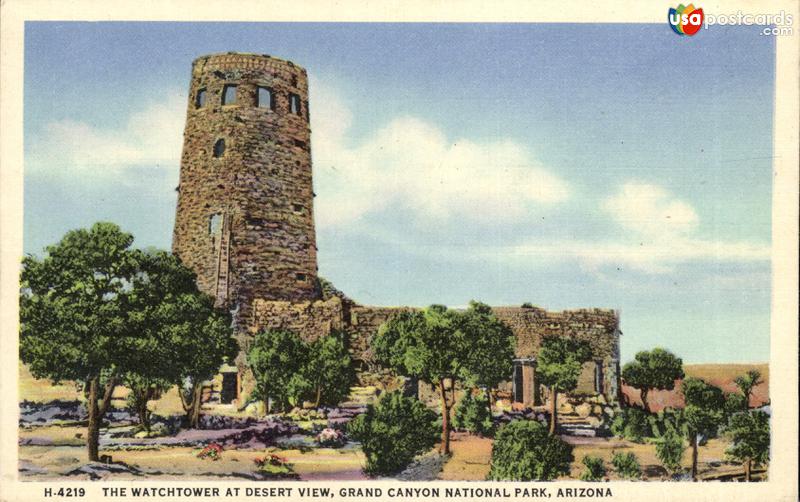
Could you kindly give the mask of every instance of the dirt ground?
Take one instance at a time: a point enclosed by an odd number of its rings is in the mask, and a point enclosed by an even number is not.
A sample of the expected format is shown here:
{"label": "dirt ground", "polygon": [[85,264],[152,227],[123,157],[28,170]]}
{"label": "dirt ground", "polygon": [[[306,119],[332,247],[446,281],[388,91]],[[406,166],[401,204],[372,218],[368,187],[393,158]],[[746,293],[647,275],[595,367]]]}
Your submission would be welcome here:
{"label": "dirt ground", "polygon": [[[201,449],[189,447],[167,447],[161,446],[121,450],[105,450],[100,453],[111,455],[113,462],[121,462],[140,470],[157,479],[202,479],[221,476],[246,476],[257,471],[253,459],[272,453],[285,457],[292,466],[293,471],[304,480],[326,479],[345,480],[365,479],[361,469],[364,462],[363,454],[357,449],[342,449],[314,448],[309,450],[270,448],[262,450],[224,450],[219,460],[199,459],[197,455]],[[87,454],[84,440],[75,436],[84,436],[86,428],[75,426],[47,426],[28,430],[20,430],[20,439],[36,438],[50,440],[52,444],[44,446],[23,445],[19,447],[19,458],[21,465],[30,465],[47,470],[47,474],[32,474],[22,479],[37,480],[57,478],[87,462]],[[114,474],[114,479],[146,479],[135,474]]]}
{"label": "dirt ground", "polygon": [[[684,371],[687,377],[693,377],[700,378],[711,384],[719,387],[726,393],[736,393],[740,392],[734,381],[736,377],[743,375],[749,370],[755,369],[760,372],[763,383],[754,388],[750,401],[750,407],[756,407],[769,403],[769,364],[698,364],[696,365],[684,365]],[[683,398],[680,392],[680,381],[676,381],[675,389],[671,391],[662,391],[658,390],[650,391],[648,395],[648,402],[651,410],[656,412],[668,407],[680,407],[684,405]],[[640,391],[623,384],[622,391],[631,404],[641,405]]]}
{"label": "dirt ground", "polygon": [[[651,444],[640,444],[613,438],[566,438],[574,447],[573,454],[575,458],[570,474],[562,479],[578,479],[584,468],[582,461],[585,456],[589,455],[601,457],[605,461],[610,480],[620,479],[613,471],[610,460],[615,452],[633,452],[638,459],[647,480],[663,480],[668,476],[655,455],[655,446]],[[452,455],[440,474],[439,479],[446,480],[485,480],[489,472],[492,443],[491,439],[464,433],[455,433],[451,443]],[[698,474],[701,475],[741,468],[724,464],[714,466],[710,464],[724,461],[724,452],[729,443],[723,439],[709,440],[706,446],[700,447],[698,453]],[[691,451],[687,448],[683,458],[683,466],[688,470],[691,464]]]}

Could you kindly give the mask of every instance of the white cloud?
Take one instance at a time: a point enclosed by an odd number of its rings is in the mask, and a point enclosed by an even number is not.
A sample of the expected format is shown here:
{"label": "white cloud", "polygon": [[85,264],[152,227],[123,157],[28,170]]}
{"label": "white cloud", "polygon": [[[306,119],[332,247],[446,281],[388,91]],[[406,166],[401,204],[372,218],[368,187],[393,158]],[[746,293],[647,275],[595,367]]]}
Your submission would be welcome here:
{"label": "white cloud", "polygon": [[102,128],[85,122],[64,120],[47,123],[42,132],[34,136],[26,154],[26,169],[35,172],[45,172],[49,175],[57,174],[72,175],[78,174],[83,177],[100,176],[107,174],[118,174],[120,170],[130,167],[151,167],[166,168],[178,171],[182,144],[182,133],[185,117],[185,97],[178,91],[168,93],[166,100],[145,105],[141,111],[134,113],[115,127]]}
{"label": "white cloud", "polygon": [[437,126],[419,118],[408,116],[396,118],[355,145],[348,145],[346,133],[352,119],[352,113],[330,89],[312,81],[312,103],[320,103],[312,115],[315,179],[318,187],[315,214],[320,226],[349,225],[363,216],[380,210],[391,204],[398,204],[411,212],[417,219],[436,222],[459,220],[492,222],[499,219],[509,224],[528,217],[532,207],[557,203],[568,198],[569,188],[565,181],[548,171],[521,145],[509,139],[487,141],[448,138]]}
{"label": "white cloud", "polygon": [[[513,244],[478,242],[468,246],[458,246],[419,244],[409,237],[396,235],[381,229],[370,229],[371,236],[407,253],[428,257],[435,256],[443,260],[472,261],[483,263],[511,264],[521,267],[547,267],[556,264],[575,263],[585,272],[598,276],[605,276],[606,271],[615,269],[651,274],[666,274],[675,272],[680,265],[691,263],[740,263],[769,262],[772,248],[768,244],[757,242],[711,240],[698,235],[699,217],[691,204],[676,198],[664,188],[654,185],[630,182],[623,185],[618,192],[600,202],[599,209],[608,213],[612,218],[612,223],[625,230],[624,236],[618,240],[596,240],[535,237]],[[564,210],[573,210],[576,219],[582,216],[573,206]]]}
{"label": "white cloud", "polygon": [[695,230],[699,221],[697,214],[692,206],[681,200],[674,198],[667,190],[655,185],[636,182],[628,182],[623,185],[618,193],[606,199],[601,206],[609,214],[624,228],[647,237],[682,235],[689,234]]}

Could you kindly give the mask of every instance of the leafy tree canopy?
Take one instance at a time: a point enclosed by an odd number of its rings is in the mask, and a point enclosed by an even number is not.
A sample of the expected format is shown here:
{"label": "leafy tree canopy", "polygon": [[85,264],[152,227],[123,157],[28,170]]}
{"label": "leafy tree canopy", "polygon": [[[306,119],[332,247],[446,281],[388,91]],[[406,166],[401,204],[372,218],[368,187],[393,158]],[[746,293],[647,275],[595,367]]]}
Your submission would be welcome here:
{"label": "leafy tree canopy", "polygon": [[682,367],[682,360],[667,350],[660,348],[656,348],[651,351],[642,351],[636,354],[635,360],[626,364],[623,369],[622,376],[627,384],[640,389],[672,390],[676,379],[681,379],[685,376]]}
{"label": "leafy tree canopy", "polygon": [[769,414],[759,410],[753,410],[748,412],[737,413],[731,417],[726,432],[733,443],[726,453],[735,459],[744,462],[749,460],[758,465],[764,465],[769,461],[770,433]]}
{"label": "leafy tree canopy", "polygon": [[542,384],[560,391],[568,391],[576,388],[583,364],[591,359],[591,349],[585,341],[567,337],[546,337],[542,342],[537,359],[537,375]]}

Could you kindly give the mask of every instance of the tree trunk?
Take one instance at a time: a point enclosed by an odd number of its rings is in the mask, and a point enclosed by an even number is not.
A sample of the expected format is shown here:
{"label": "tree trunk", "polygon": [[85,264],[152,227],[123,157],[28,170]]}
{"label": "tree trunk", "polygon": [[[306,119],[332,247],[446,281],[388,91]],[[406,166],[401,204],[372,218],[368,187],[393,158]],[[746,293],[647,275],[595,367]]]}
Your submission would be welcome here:
{"label": "tree trunk", "polygon": [[554,386],[551,389],[551,396],[550,411],[551,415],[550,422],[550,427],[549,431],[550,435],[555,435],[556,431],[557,421],[557,390]]}
{"label": "tree trunk", "polygon": [[697,473],[698,451],[697,433],[692,433],[691,441],[692,449],[691,472],[691,477],[693,481],[697,481]]}
{"label": "tree trunk", "polygon": [[441,452],[446,455],[450,454],[450,436],[449,407],[447,401],[447,395],[444,384],[444,379],[442,378],[439,382],[441,399],[442,417],[442,443]]}
{"label": "tree trunk", "polygon": [[489,402],[490,412],[495,406],[496,401],[495,390],[493,389],[487,389],[487,393]]}
{"label": "tree trunk", "polygon": [[202,385],[198,384],[193,385],[192,399],[192,403],[190,407],[189,424],[189,428],[193,429],[198,428],[199,423],[200,407],[201,409],[202,389],[203,391]]}
{"label": "tree trunk", "polygon": [[94,377],[89,381],[88,410],[88,426],[87,435],[88,459],[95,462],[99,461],[99,431],[100,419],[97,398],[99,382],[99,377]]}
{"label": "tree trunk", "polygon": [[111,398],[116,384],[116,377],[110,378],[105,387],[102,403],[98,404],[99,376],[95,376],[89,381],[88,412],[87,439],[88,455],[89,461],[99,461],[99,431],[102,420],[110,405]]}
{"label": "tree trunk", "polygon": [[264,411],[265,416],[270,414],[271,410],[269,398],[266,398],[262,400]]}
{"label": "tree trunk", "polygon": [[751,479],[751,460],[749,457],[745,459],[745,481],[750,483]]}
{"label": "tree trunk", "polygon": [[647,401],[647,396],[649,391],[650,390],[645,388],[641,390],[641,398],[644,410],[648,413],[650,413],[649,405]]}
{"label": "tree trunk", "polygon": [[318,385],[316,391],[315,405],[314,406],[315,408],[319,408],[321,399],[321,395],[322,389],[321,385]]}

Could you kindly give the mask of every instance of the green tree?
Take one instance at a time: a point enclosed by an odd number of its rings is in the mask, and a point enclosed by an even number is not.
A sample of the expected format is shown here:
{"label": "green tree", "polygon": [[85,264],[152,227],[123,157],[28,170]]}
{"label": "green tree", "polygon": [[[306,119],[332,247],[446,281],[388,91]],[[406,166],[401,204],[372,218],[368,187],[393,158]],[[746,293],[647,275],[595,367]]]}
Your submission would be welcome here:
{"label": "green tree", "polygon": [[532,481],[536,480],[545,481],[570,472],[570,466],[574,458],[572,453],[573,447],[556,436],[549,435],[546,427],[537,421],[515,420],[499,428],[492,448],[491,463],[488,480]]}
{"label": "green tree", "polygon": [[459,328],[464,334],[465,343],[470,347],[464,357],[461,379],[469,386],[486,388],[491,401],[492,392],[501,382],[510,380],[513,372],[513,362],[516,340],[512,331],[505,323],[495,317],[490,307],[483,303],[472,301],[467,309],[459,315]]}
{"label": "green tree", "polygon": [[440,396],[442,417],[442,453],[450,454],[450,410],[453,404],[448,401],[445,383],[448,379],[454,387],[457,376],[462,374],[465,358],[469,348],[463,331],[459,329],[459,314],[440,305],[433,305],[422,311],[410,311],[398,313],[380,327],[372,342],[372,346],[378,361],[403,375],[418,378],[438,388]]}
{"label": "green tree", "polygon": [[761,373],[757,370],[753,369],[748,371],[746,374],[735,378],[734,382],[741,391],[745,398],[743,408],[745,411],[749,409],[749,405],[754,387],[764,383],[761,377]]}
{"label": "green tree", "polygon": [[730,419],[726,432],[733,443],[726,452],[731,457],[743,463],[745,470],[745,481],[751,481],[752,464],[761,465],[765,464],[769,461],[770,435],[769,415],[759,409],[735,414]]}
{"label": "green tree", "polygon": [[217,374],[222,363],[233,361],[239,350],[238,344],[232,336],[231,314],[215,308],[213,297],[200,293],[181,295],[164,305],[165,315],[173,321],[164,325],[163,336],[170,340],[164,345],[170,347],[173,367],[174,365],[173,383],[178,386],[179,394],[186,417],[188,428],[198,428],[202,402],[203,384]]}
{"label": "green tree", "polygon": [[294,332],[283,330],[267,330],[257,334],[254,341],[247,354],[247,361],[253,373],[256,382],[253,397],[260,399],[264,402],[266,412],[271,413],[270,399],[276,403],[279,411],[288,411],[292,403],[296,404],[300,397],[308,393],[312,385],[304,376],[304,368],[308,362],[309,350],[308,345]]}
{"label": "green tree", "polygon": [[541,383],[550,389],[550,435],[555,434],[557,425],[557,397],[559,392],[568,392],[576,388],[583,364],[591,359],[591,349],[585,341],[564,337],[546,337],[542,342],[537,361],[537,374]]}
{"label": "green tree", "polygon": [[81,229],[68,232],[59,243],[46,248],[46,256],[42,259],[29,255],[24,258],[21,277],[20,318],[20,359],[29,366],[31,373],[37,378],[46,378],[56,383],[62,380],[83,382],[87,400],[88,418],[87,437],[88,457],[90,461],[99,461],[99,429],[101,421],[109,408],[113,392],[130,363],[124,342],[139,336],[129,329],[126,303],[127,289],[137,269],[135,257],[130,248],[134,236],[120,230],[118,226],[110,223],[96,223],[89,230]]}
{"label": "green tree", "polygon": [[331,335],[321,337],[309,345],[309,352],[308,361],[304,368],[305,378],[310,383],[313,394],[312,398],[316,408],[322,405],[335,406],[349,395],[350,388],[355,382],[355,373],[343,333],[332,333]]}
{"label": "green tree", "polygon": [[354,418],[347,426],[349,436],[360,442],[366,459],[365,472],[370,475],[388,475],[396,473],[408,466],[415,456],[427,451],[435,445],[438,436],[435,413],[426,408],[424,404],[417,399],[404,397],[401,392],[395,391],[384,394],[376,405],[368,405],[366,412]]}
{"label": "green tree", "polygon": [[456,429],[463,429],[473,433],[484,435],[491,435],[493,428],[492,417],[488,398],[485,392],[480,391],[476,394],[470,391],[467,391],[455,409],[453,424]]}
{"label": "green tree", "polygon": [[719,427],[723,423],[725,404],[725,398],[722,390],[697,378],[687,378],[682,383],[681,389],[685,399],[684,417],[686,425],[686,433],[692,449],[691,475],[693,480],[697,480],[698,440],[698,435],[711,436],[715,435]]}
{"label": "green tree", "polygon": [[[422,380],[437,388],[440,395],[442,418],[442,452],[450,454],[450,413],[455,400],[455,388],[458,381],[473,385],[491,387],[511,376],[514,339],[510,329],[497,319],[487,305],[473,301],[465,312],[449,310],[444,306],[434,304],[423,311],[406,311],[398,313],[380,327],[371,344],[378,362],[405,376]],[[449,400],[446,391],[446,381],[450,382],[451,396]]]}
{"label": "green tree", "polygon": [[[194,273],[182,264],[178,258],[163,250],[135,251],[138,268],[132,279],[126,300],[129,308],[128,327],[139,335],[130,341],[127,351],[130,363],[123,382],[130,390],[128,401],[137,414],[144,429],[150,432],[150,413],[147,402],[157,398],[173,384],[181,385],[186,377],[196,372],[195,352],[206,352],[208,367],[204,375],[195,375],[194,380],[211,377],[226,359],[233,358],[238,349],[232,337],[232,329],[206,329],[209,318],[217,318],[218,322],[211,324],[219,327],[230,326],[230,318],[223,312],[213,310],[213,300],[197,290]],[[189,402],[196,405],[187,410],[187,421],[191,427],[196,426],[200,403],[194,403],[194,392]],[[220,337],[216,343],[208,338]]]}
{"label": "green tree", "polygon": [[656,456],[665,468],[672,473],[681,471],[681,463],[685,449],[682,435],[672,430],[669,430],[657,440],[655,446]]}
{"label": "green tree", "polygon": [[674,390],[675,380],[684,378],[684,373],[682,367],[682,360],[667,350],[660,348],[656,348],[651,351],[642,351],[636,354],[634,361],[628,363],[623,367],[622,376],[625,383],[640,390],[643,407],[646,411],[650,412],[647,398],[649,391],[653,389],[664,390]]}

